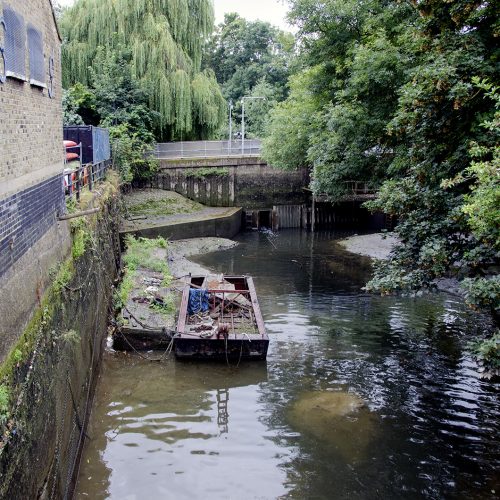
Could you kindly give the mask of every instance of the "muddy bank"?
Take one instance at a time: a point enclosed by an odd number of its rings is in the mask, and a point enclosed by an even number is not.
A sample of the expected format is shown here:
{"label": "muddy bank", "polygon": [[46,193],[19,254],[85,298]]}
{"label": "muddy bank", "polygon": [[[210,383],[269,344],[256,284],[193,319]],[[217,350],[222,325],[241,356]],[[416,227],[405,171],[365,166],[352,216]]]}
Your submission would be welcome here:
{"label": "muddy bank", "polygon": [[[348,251],[356,254],[370,257],[374,259],[383,260],[388,259],[391,251],[398,244],[399,240],[393,233],[378,233],[376,234],[358,235],[341,240],[336,243],[340,245]],[[444,292],[464,298],[464,291],[461,289],[459,280],[455,278],[441,278],[433,281],[432,283],[438,291]]]}
{"label": "muddy bank", "polygon": [[353,236],[336,242],[348,251],[356,254],[370,257],[375,259],[382,260],[388,259],[390,253],[399,241],[397,237],[392,233],[378,233],[374,234],[360,235]]}
{"label": "muddy bank", "polygon": [[231,248],[235,247],[239,244],[231,239],[212,237],[206,237],[202,238],[197,238],[173,241],[168,244],[168,263],[171,274],[175,277],[182,277],[189,274],[207,274],[209,270],[189,260],[188,257]]}
{"label": "muddy bank", "polygon": [[[151,238],[162,236],[172,239],[172,236],[179,237],[183,234],[193,237],[204,236],[202,228],[208,228],[210,221],[215,221],[218,226],[223,225],[223,219],[233,216],[238,209],[234,207],[214,207],[206,206],[188,199],[175,192],[150,189],[138,189],[124,197],[125,215],[121,223],[121,233],[136,233],[141,236]],[[197,223],[201,223],[201,229],[195,230],[195,235],[188,231]],[[174,231],[175,226],[181,227],[182,231]],[[168,234],[161,234],[163,227]],[[237,220],[241,220],[242,215],[238,214]],[[148,232],[156,234],[144,234]]]}

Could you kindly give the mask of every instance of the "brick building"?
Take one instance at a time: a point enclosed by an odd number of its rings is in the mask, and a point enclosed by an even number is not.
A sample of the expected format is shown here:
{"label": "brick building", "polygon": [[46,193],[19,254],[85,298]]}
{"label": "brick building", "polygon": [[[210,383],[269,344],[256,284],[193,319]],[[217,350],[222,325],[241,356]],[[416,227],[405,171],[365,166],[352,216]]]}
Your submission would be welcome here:
{"label": "brick building", "polygon": [[69,248],[68,226],[57,221],[58,212],[64,211],[62,105],[60,38],[51,0],[0,0],[0,319],[0,361],[4,356],[25,326],[35,304],[49,280],[49,270],[63,259]]}

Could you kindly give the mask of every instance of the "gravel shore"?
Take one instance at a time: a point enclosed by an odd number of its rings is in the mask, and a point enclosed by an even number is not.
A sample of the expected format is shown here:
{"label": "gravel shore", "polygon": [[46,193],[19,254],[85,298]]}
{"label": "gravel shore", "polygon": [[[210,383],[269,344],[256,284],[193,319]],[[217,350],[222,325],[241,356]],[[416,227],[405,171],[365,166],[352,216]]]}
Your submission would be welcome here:
{"label": "gravel shore", "polygon": [[374,234],[360,235],[350,237],[337,242],[349,252],[370,257],[375,259],[384,260],[388,258],[391,251],[398,242],[398,238],[392,233],[378,233]]}

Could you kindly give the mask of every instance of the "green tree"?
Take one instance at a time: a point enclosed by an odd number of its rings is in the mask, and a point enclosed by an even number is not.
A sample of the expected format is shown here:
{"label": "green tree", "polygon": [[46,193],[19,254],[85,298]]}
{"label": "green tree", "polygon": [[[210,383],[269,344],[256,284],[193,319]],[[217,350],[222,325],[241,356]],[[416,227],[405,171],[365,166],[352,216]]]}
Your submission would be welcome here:
{"label": "green tree", "polygon": [[129,65],[132,77],[137,82],[148,97],[148,107],[153,113],[155,133],[158,139],[165,139],[209,137],[225,119],[225,103],[213,73],[209,70],[201,71],[201,60],[204,43],[213,28],[213,10],[210,0],[78,0],[74,6],[63,11],[60,24],[64,35],[63,54],[63,82],[66,88],[78,82],[88,86],[106,74],[106,69],[100,63],[116,56],[115,52],[124,46],[130,55],[125,62]]}
{"label": "green tree", "polygon": [[289,170],[299,168],[308,164],[307,153],[311,139],[319,129],[321,103],[322,99],[314,90],[316,79],[322,68],[314,67],[290,77],[290,95],[285,101],[278,104],[271,113],[267,127],[269,135],[265,136],[263,143],[263,155],[270,164],[276,167]]}
{"label": "green tree", "polygon": [[82,125],[86,124],[79,113],[79,107],[77,102],[72,93],[70,88],[70,90],[64,90],[62,98],[63,116],[63,123],[65,126],[78,125]]}
{"label": "green tree", "polygon": [[[287,103],[276,109],[270,121],[264,154],[271,163],[287,168],[310,166],[313,171],[313,187],[315,191],[328,194],[333,201],[346,194],[347,181],[356,180],[379,185],[385,177],[392,158],[394,145],[385,127],[396,109],[398,88],[405,80],[406,71],[412,63],[411,51],[404,43],[408,36],[408,29],[416,19],[415,11],[406,4],[376,1],[318,2],[310,0],[293,1],[290,17],[299,27],[299,45],[303,48],[299,58],[305,67],[303,71],[305,84],[293,86]],[[283,136],[283,121],[300,129]],[[310,79],[311,70],[315,75]]]}
{"label": "green tree", "polygon": [[342,197],[345,180],[362,180],[380,188],[378,198],[366,206],[396,216],[401,244],[388,262],[378,264],[368,289],[385,293],[431,287],[436,278],[451,275],[468,278],[464,283],[471,305],[488,307],[495,313],[499,304],[499,280],[495,270],[498,263],[499,192],[498,179],[498,120],[495,110],[498,90],[490,82],[497,82],[499,77],[498,16],[493,1],[454,0],[447,2],[428,0],[408,3],[389,0],[291,0],[290,18],[299,28],[300,62],[305,69],[290,80],[291,91],[287,100],[276,107],[269,123],[269,135],[264,144],[264,155],[273,165],[290,168],[307,165],[312,168],[314,192],[327,193],[333,201]]}
{"label": "green tree", "polygon": [[[272,104],[283,100],[287,93],[287,80],[290,73],[290,67],[294,45],[294,37],[289,33],[284,32],[266,22],[258,21],[250,22],[235,13],[225,14],[224,22],[219,25],[211,38],[204,56],[204,66],[214,70],[217,80],[221,86],[225,99],[234,103],[234,118],[238,121],[241,117],[241,100],[243,96],[257,95],[256,89],[264,93],[268,103],[250,104],[248,109],[254,108],[266,115]],[[263,133],[263,117],[258,118],[249,119],[249,132],[255,136]]]}
{"label": "green tree", "polygon": [[492,2],[476,3],[463,0],[448,3],[425,1],[415,6],[421,17],[415,32],[415,62],[408,74],[407,81],[399,90],[398,108],[387,128],[397,145],[390,169],[392,178],[385,183],[376,202],[369,204],[372,209],[381,209],[398,217],[400,221],[397,230],[402,242],[390,262],[379,266],[368,288],[385,292],[400,289],[414,289],[431,285],[433,279],[458,271],[475,276],[484,275],[497,259],[495,248],[490,239],[484,245],[481,235],[474,227],[474,219],[466,215],[472,201],[484,203],[473,196],[479,185],[475,182],[449,184],[445,180],[466,174],[471,163],[470,146],[472,141],[479,143],[488,135],[480,124],[494,115],[494,100],[484,90],[474,85],[474,77],[497,79],[498,72],[497,16]]}

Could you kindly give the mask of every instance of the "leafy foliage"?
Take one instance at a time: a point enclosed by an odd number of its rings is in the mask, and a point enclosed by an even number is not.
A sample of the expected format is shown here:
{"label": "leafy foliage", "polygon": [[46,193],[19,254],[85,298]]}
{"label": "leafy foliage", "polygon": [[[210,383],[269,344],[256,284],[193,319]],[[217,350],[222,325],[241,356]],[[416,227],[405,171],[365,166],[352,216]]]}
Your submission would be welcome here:
{"label": "leafy foliage", "polygon": [[90,89],[80,83],[77,83],[68,89],[63,91],[63,103],[64,125],[81,125],[85,124],[98,126],[100,118],[96,108],[96,96]]}
{"label": "leafy foliage", "polygon": [[491,378],[496,375],[496,376],[500,376],[500,330],[497,330],[489,339],[476,341],[471,344],[471,349],[479,364],[482,365],[481,371],[484,378]]}
{"label": "leafy foliage", "polygon": [[85,125],[84,121],[79,113],[79,107],[77,103],[71,90],[63,90],[62,104],[63,110],[63,123],[65,126],[78,125]]}
{"label": "leafy foliage", "polygon": [[110,128],[110,138],[112,142],[113,157],[113,165],[120,174],[120,178],[125,182],[130,182],[134,179],[146,179],[151,177],[156,171],[158,167],[158,161],[147,157],[147,153],[151,148],[151,144],[141,139],[142,134],[137,132],[131,132],[129,124],[120,124]]}
{"label": "leafy foliage", "polygon": [[[65,39],[63,47],[63,83],[66,88],[78,83],[96,88],[96,82],[103,81],[104,87],[109,89],[109,79],[115,82],[115,89],[123,89],[123,99],[129,99],[138,87],[145,95],[157,138],[168,139],[208,136],[216,130],[225,116],[225,104],[213,73],[201,70],[201,58],[205,39],[211,33],[213,26],[213,10],[210,0],[78,0],[72,8],[66,9],[61,13],[60,25]],[[122,122],[119,113],[125,108],[113,109],[113,101],[117,96],[97,95],[100,104],[97,108],[101,115]],[[123,68],[117,73],[110,72],[106,62],[117,58]],[[131,78],[136,85],[130,87],[122,80],[124,65],[130,70]]]}
{"label": "leafy foliage", "polygon": [[287,84],[294,47],[294,38],[290,33],[286,33],[266,22],[258,21],[247,21],[236,13],[228,13],[211,38],[204,56],[204,66],[213,70],[218,81],[221,85],[223,94],[226,99],[234,103],[234,120],[241,120],[241,99],[245,96],[264,96],[268,100],[257,102],[249,101],[245,106],[245,113],[248,119],[246,130],[250,136],[261,137],[264,132],[263,121],[275,103],[283,100],[287,93]]}
{"label": "leafy foliage", "polygon": [[415,22],[416,14],[407,3],[357,0],[321,2],[309,0],[297,0],[292,2],[290,17],[299,27],[299,45],[303,48],[300,58],[304,67],[301,73],[292,79],[290,95],[283,105],[276,108],[272,114],[268,129],[268,138],[265,142],[264,155],[272,164],[284,168],[310,166],[313,170],[313,187],[316,192],[328,194],[333,201],[345,195],[347,181],[358,180],[377,186],[385,177],[394,153],[394,146],[386,127],[397,106],[397,90],[404,81],[406,72],[412,63],[411,48],[405,43],[408,38],[408,28]]}
{"label": "leafy foliage", "polygon": [[500,199],[498,154],[499,124],[497,87],[492,83],[498,80],[498,22],[494,2],[473,2],[469,0],[405,2],[389,0],[353,0],[341,1],[291,0],[290,20],[297,24],[302,70],[290,80],[290,96],[272,112],[263,156],[273,165],[284,168],[311,166],[314,192],[328,194],[334,202],[343,196],[345,181],[353,180],[366,182],[379,191],[378,198],[365,206],[396,216],[398,223],[397,232],[401,242],[388,261],[377,264],[373,278],[367,285],[368,290],[390,293],[397,290],[415,291],[431,286],[435,278],[452,275],[471,278],[464,283],[470,305],[495,310],[498,305],[497,268],[499,247]]}
{"label": "leafy foliage", "polygon": [[307,165],[307,152],[310,140],[319,126],[320,113],[318,110],[320,106],[320,99],[313,91],[315,82],[321,68],[314,67],[291,77],[290,82],[290,94],[287,100],[278,104],[271,113],[269,124],[269,135],[263,140],[263,155],[269,163],[278,168],[287,169],[294,169]]}
{"label": "leafy foliage", "polygon": [[493,275],[495,276],[476,278],[465,278],[462,285],[466,292],[466,296],[465,297],[468,304],[475,309],[490,309],[496,313],[497,317],[500,315],[500,275]]}
{"label": "leafy foliage", "polygon": [[209,167],[205,168],[200,168],[186,171],[186,177],[190,177],[202,180],[208,177],[227,177],[229,174],[229,169],[222,167],[217,168],[215,167]]}

